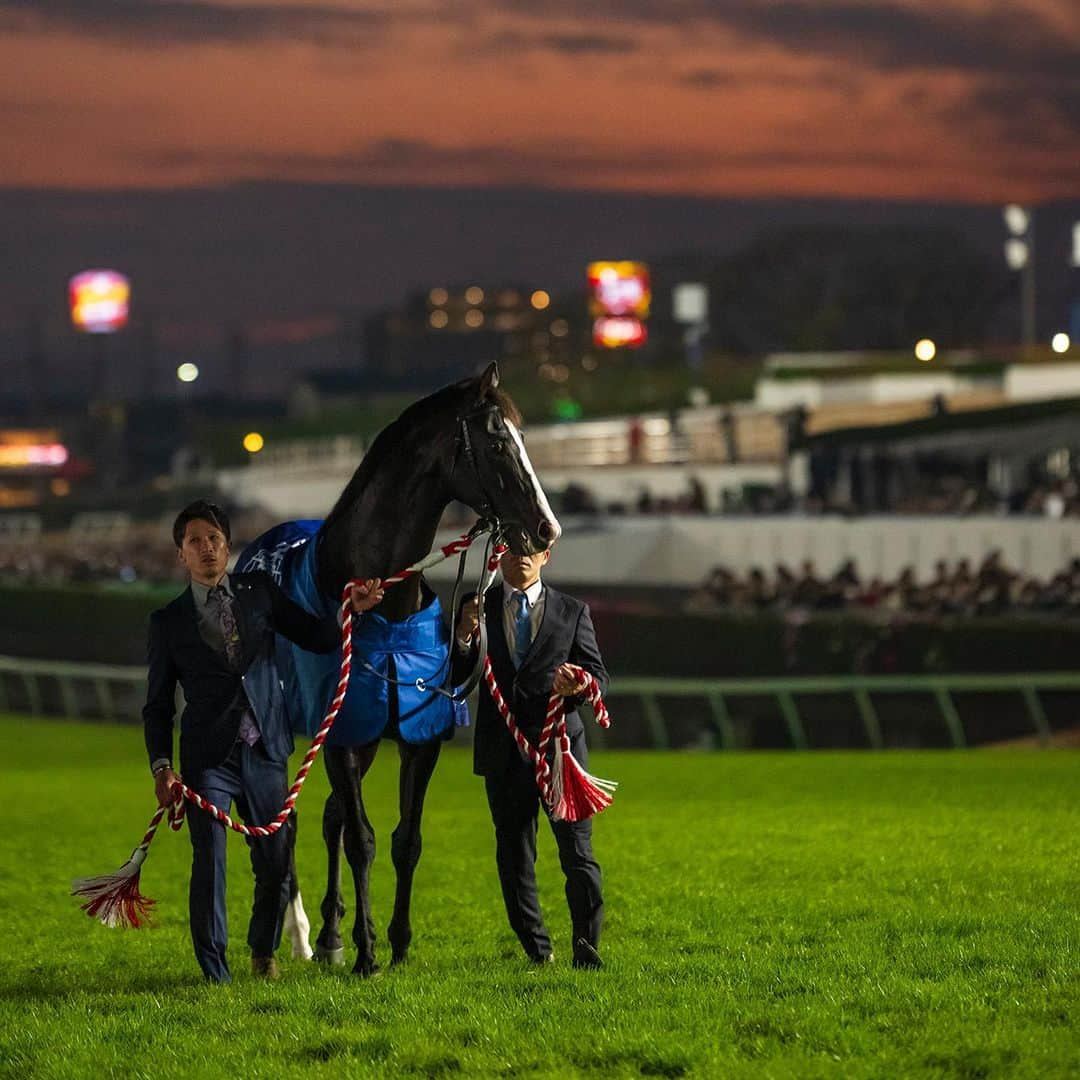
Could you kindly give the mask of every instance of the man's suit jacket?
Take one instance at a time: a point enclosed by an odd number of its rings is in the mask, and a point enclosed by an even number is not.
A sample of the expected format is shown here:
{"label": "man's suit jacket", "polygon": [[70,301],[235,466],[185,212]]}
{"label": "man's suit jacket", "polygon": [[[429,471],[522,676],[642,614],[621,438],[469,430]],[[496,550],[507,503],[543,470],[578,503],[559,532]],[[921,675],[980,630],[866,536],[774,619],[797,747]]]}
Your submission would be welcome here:
{"label": "man's suit jacket", "polygon": [[[596,677],[602,693],[606,690],[608,680],[587,604],[545,585],[543,618],[520,669],[515,670],[503,627],[503,587],[491,588],[484,601],[489,653],[496,681],[522,732],[535,746],[544,723],[556,669],[566,661],[580,666]],[[480,682],[474,741],[474,772],[479,775],[499,775],[520,753],[484,683]],[[567,729],[570,738],[584,729],[577,710],[581,697],[565,698]],[[476,643],[466,657],[455,652],[454,683],[463,681],[476,657]]]}
{"label": "man's suit jacket", "polygon": [[308,651],[327,653],[340,645],[340,631],[335,618],[317,619],[289,599],[266,572],[253,572],[230,575],[241,648],[241,661],[235,671],[223,655],[204,642],[200,633],[194,597],[190,586],[169,605],[151,614],[148,644],[148,690],[143,715],[146,745],[151,763],[163,757],[172,760],[176,684],[181,684],[186,702],[180,725],[180,771],[197,772],[220,764],[227,757],[236,740],[243,711],[250,706],[259,727],[266,753],[272,760],[285,762],[292,750],[292,732],[285,715],[284,697],[274,658],[274,632],[278,632]]}

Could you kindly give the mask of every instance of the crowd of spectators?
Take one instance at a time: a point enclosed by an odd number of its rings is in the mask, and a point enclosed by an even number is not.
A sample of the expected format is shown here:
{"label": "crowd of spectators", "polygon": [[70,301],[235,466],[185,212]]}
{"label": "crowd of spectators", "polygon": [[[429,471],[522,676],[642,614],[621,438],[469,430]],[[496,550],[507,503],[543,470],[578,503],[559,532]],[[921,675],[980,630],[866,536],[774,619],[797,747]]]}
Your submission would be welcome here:
{"label": "crowd of spectators", "polygon": [[91,584],[152,585],[184,582],[185,576],[177,560],[175,549],[163,544],[107,544],[88,549],[45,543],[31,547],[22,546],[0,547],[0,583],[9,584],[55,586]]}
{"label": "crowd of spectators", "polygon": [[555,500],[558,512],[566,514],[704,514],[712,512],[739,515],[861,516],[872,512],[905,516],[970,515],[1042,517],[1053,520],[1080,517],[1080,480],[1070,477],[1063,480],[1044,479],[1005,496],[981,485],[953,476],[926,483],[891,502],[886,509],[861,507],[850,500],[815,496],[796,497],[785,485],[748,484],[741,489],[722,489],[712,504],[701,478],[691,474],[681,492],[662,494],[642,485],[633,498],[604,501],[590,488],[577,482],[570,483]]}
{"label": "crowd of spectators", "polygon": [[708,611],[728,609],[745,611],[842,610],[937,616],[1036,615],[1080,617],[1080,559],[1076,558],[1048,580],[1025,576],[1006,566],[996,550],[974,568],[966,558],[951,565],[940,559],[930,580],[919,581],[913,568],[904,568],[894,580],[861,577],[853,560],[847,560],[831,575],[820,575],[811,560],[803,562],[797,573],[780,564],[769,574],[757,566],[742,576],[720,565],[712,570],[703,584],[687,601],[687,610]]}
{"label": "crowd of spectators", "polygon": [[[63,531],[46,533],[30,538],[4,538],[0,544],[0,584],[51,586],[84,585],[148,586],[171,585],[183,586],[187,577],[171,541],[171,519],[154,524],[120,523],[105,531]],[[273,523],[262,514],[241,514],[233,517],[234,553],[241,551],[250,537],[256,536]]]}

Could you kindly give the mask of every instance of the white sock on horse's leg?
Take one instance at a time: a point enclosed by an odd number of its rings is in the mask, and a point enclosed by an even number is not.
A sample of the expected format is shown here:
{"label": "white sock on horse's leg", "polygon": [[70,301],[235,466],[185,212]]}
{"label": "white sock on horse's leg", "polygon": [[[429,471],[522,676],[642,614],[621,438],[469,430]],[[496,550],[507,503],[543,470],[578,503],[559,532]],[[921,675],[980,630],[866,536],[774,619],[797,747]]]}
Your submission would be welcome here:
{"label": "white sock on horse's leg", "polygon": [[299,891],[296,896],[286,907],[283,922],[283,933],[291,941],[293,958],[311,960],[313,956],[313,952],[309,942],[310,930],[310,924],[302,903],[302,898]]}

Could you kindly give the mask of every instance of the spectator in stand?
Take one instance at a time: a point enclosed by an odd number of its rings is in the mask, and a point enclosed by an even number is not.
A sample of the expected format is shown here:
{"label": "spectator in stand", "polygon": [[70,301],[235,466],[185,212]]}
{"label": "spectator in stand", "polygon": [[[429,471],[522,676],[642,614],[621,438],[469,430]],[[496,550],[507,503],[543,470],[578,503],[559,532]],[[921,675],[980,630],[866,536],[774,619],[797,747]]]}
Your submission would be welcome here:
{"label": "spectator in stand", "polygon": [[706,611],[727,608],[737,610],[859,610],[889,614],[913,615],[926,618],[1007,615],[1080,616],[1080,558],[1075,558],[1045,583],[1034,577],[1024,577],[1006,566],[999,550],[987,556],[973,575],[968,560],[962,558],[951,572],[944,559],[936,563],[933,578],[921,585],[912,566],[904,567],[893,583],[875,577],[863,586],[853,560],[847,560],[828,580],[822,580],[809,560],[803,563],[798,579],[781,564],[775,568],[773,579],[759,567],[753,567],[744,578],[723,567],[714,567],[703,584],[687,601],[687,610]]}

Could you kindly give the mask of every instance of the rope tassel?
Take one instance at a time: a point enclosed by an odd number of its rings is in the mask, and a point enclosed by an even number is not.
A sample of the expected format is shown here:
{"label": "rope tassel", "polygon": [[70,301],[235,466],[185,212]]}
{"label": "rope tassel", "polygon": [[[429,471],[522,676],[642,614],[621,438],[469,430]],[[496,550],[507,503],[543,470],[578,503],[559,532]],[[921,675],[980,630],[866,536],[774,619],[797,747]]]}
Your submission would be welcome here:
{"label": "rope tassel", "polygon": [[141,868],[147,853],[145,848],[141,847],[135,849],[130,859],[116,873],[75,880],[71,894],[84,899],[81,906],[88,916],[98,919],[105,926],[137,929],[150,923],[151,912],[156,901],[141,894],[139,888]]}
{"label": "rope tassel", "polygon": [[[553,692],[549,700],[546,717],[537,746],[533,746],[520,729],[499,688],[488,655],[484,664],[484,679],[496,707],[520,750],[532,762],[538,789],[554,820],[583,821],[607,808],[612,802],[617,782],[594,777],[585,771],[572,754],[565,719],[565,705],[562,697]],[[597,724],[604,728],[610,727],[610,718],[595,678],[582,668],[573,664],[578,676],[580,689],[590,701]],[[554,739],[553,769],[548,767],[547,749]]]}
{"label": "rope tassel", "polygon": [[548,799],[552,818],[557,821],[580,822],[604,810],[612,803],[614,793],[618,786],[617,782],[595,777],[585,771],[572,753],[568,737],[564,734],[555,744],[553,776]]}

